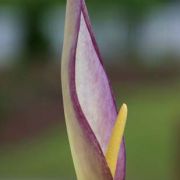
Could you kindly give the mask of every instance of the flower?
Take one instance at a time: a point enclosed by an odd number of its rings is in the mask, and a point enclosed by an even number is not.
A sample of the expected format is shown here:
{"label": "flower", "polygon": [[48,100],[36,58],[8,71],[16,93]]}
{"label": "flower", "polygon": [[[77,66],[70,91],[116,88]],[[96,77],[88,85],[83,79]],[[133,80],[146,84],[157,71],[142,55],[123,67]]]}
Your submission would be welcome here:
{"label": "flower", "polygon": [[78,180],[124,180],[125,178],[126,165],[125,146],[123,137],[127,114],[127,108],[125,104],[123,104],[118,114],[115,103],[106,73],[105,72],[102,61],[92,29],[84,0],[67,0],[66,19],[63,52],[61,69],[62,89],[64,108],[66,123],[71,149],[73,159]]}

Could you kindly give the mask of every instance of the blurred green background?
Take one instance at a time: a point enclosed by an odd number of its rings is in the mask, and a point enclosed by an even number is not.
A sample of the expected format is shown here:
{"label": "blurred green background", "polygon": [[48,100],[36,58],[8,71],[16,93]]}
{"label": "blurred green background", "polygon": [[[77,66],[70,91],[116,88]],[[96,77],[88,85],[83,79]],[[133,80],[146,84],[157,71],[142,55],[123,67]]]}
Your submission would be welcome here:
{"label": "blurred green background", "polygon": [[[143,0],[86,0],[94,30],[104,60],[105,66],[111,81],[119,106],[125,101],[129,107],[129,113],[126,131],[127,163],[127,180],[180,180],[180,175],[179,171],[180,163],[180,90],[180,5],[178,1],[153,0],[149,1]],[[65,0],[42,0],[33,1],[8,0],[0,2],[0,179],[29,179],[33,178],[70,180],[76,179],[68,142],[64,120],[61,92],[60,75],[60,64],[63,36],[65,9]]]}

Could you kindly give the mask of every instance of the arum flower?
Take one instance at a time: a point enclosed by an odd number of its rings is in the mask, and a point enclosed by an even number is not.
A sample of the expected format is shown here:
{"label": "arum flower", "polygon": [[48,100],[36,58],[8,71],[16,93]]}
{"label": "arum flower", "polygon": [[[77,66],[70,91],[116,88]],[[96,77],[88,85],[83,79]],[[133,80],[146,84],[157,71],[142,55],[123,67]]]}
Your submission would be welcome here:
{"label": "arum flower", "polygon": [[125,146],[123,137],[127,114],[127,108],[125,104],[123,104],[118,114],[117,111],[114,99],[108,79],[104,69],[102,61],[92,29],[84,0],[67,0],[66,19],[63,51],[61,68],[62,88],[65,116],[69,140],[77,177],[78,180],[124,180],[125,178],[126,165]]}

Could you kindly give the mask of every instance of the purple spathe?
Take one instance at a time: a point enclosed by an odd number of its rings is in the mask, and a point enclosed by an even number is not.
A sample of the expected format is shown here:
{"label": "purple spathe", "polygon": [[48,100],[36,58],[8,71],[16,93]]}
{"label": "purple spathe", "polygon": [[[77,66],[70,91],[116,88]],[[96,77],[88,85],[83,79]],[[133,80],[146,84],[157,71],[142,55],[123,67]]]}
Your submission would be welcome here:
{"label": "purple spathe", "polygon": [[[103,66],[99,51],[93,34],[84,0],[67,0],[67,6],[65,36],[62,61],[62,80],[63,98],[68,134],[70,140],[70,144],[78,180],[102,180],[111,180],[113,179],[105,158],[105,154],[111,133],[117,116],[117,112],[115,102],[111,92],[111,89],[105,72]],[[125,147],[123,142],[121,146],[117,166],[115,180],[125,180]]]}

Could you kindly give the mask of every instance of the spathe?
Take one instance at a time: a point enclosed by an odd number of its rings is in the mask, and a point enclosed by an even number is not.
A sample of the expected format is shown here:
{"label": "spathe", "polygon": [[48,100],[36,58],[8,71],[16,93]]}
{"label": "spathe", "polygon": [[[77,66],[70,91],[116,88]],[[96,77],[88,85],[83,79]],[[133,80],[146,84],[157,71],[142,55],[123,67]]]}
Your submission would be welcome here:
{"label": "spathe", "polygon": [[105,156],[117,115],[116,107],[107,76],[104,69],[98,48],[93,34],[84,0],[67,0],[66,19],[64,42],[61,71],[62,83],[63,98],[66,122],[71,149],[76,172],[78,180],[125,180],[125,151],[124,142],[122,143],[117,164],[116,173],[115,177],[113,177],[107,163]]}

